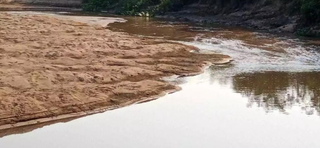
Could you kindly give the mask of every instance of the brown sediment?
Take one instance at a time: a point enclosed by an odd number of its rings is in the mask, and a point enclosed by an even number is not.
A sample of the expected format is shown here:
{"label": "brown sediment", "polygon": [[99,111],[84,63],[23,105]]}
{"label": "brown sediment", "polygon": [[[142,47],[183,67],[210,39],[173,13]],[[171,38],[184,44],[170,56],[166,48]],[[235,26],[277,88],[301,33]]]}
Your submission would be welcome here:
{"label": "brown sediment", "polygon": [[81,11],[81,8],[67,7],[60,7],[49,5],[38,5],[34,3],[27,4],[17,3],[4,3],[0,1],[0,11]]}
{"label": "brown sediment", "polygon": [[42,128],[46,126],[52,125],[53,124],[62,123],[66,123],[79,118],[81,117],[77,117],[75,118],[66,118],[59,120],[53,120],[46,122],[40,122],[36,124],[30,124],[26,126],[19,126],[5,129],[1,130],[0,131],[0,138],[11,135],[18,134],[27,133],[32,131],[36,129]]}
{"label": "brown sediment", "polygon": [[203,66],[213,63],[225,63],[231,61],[229,56],[214,54],[202,54],[189,51],[196,51],[196,48],[176,43],[171,43],[159,40],[134,37],[124,33],[114,32],[97,25],[92,25],[48,16],[36,15],[9,14],[2,12],[0,18],[0,130],[22,126],[87,115],[121,107],[150,99],[154,99],[167,93],[177,91],[178,87],[160,79],[172,75],[184,75],[196,74],[202,71]]}

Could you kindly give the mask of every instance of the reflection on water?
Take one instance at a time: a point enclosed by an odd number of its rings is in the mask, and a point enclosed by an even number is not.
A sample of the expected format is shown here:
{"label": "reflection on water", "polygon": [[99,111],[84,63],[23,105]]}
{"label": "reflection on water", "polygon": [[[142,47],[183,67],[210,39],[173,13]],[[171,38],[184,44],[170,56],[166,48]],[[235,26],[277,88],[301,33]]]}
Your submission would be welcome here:
{"label": "reflection on water", "polygon": [[223,84],[232,81],[233,89],[237,92],[249,98],[248,107],[256,105],[263,108],[268,112],[278,110],[284,113],[294,106],[298,106],[308,115],[320,113],[319,105],[320,85],[318,82],[320,67],[320,53],[319,40],[311,40],[273,34],[254,31],[236,27],[208,26],[204,26],[179,22],[154,19],[136,18],[127,18],[129,22],[112,24],[111,29],[118,31],[123,31],[133,34],[146,36],[161,37],[168,40],[173,40],[177,41],[200,48],[203,53],[209,50],[219,53],[230,55],[234,58],[233,66],[217,67],[213,68],[214,78]]}
{"label": "reflection on water", "polygon": [[298,106],[308,115],[316,114],[320,115],[320,82],[319,84],[320,72],[291,73],[281,72],[265,72],[263,73],[246,73],[237,75],[232,78],[233,82],[233,89],[237,92],[242,94],[248,98],[248,107],[255,105],[262,107],[268,112],[274,110],[280,110],[281,112],[285,112],[290,109],[294,106]]}
{"label": "reflection on water", "polygon": [[[320,76],[320,72],[294,72],[272,71],[259,72],[245,73],[240,72],[238,73],[233,73],[236,72],[231,70],[235,67],[232,65],[227,65],[218,67],[214,66],[210,68],[211,69],[205,73],[209,73],[207,76],[202,78],[201,81],[208,81],[211,83],[216,83],[224,87],[226,86],[232,91],[240,94],[247,99],[246,107],[250,108],[255,107],[263,108],[265,112],[270,113],[275,111],[279,111],[285,114],[290,114],[290,110],[293,108],[298,108],[303,114],[308,115],[320,115],[320,85],[319,80]],[[184,80],[186,84],[189,79],[188,79]]]}
{"label": "reflection on water", "polygon": [[202,26],[200,25],[155,19],[135,18],[125,18],[129,21],[125,23],[117,23],[109,25],[111,30],[118,31],[122,31],[137,35],[156,37],[180,42],[197,47],[205,51],[209,50],[218,53],[226,54],[234,58],[236,67],[243,72],[262,71],[290,71],[294,72],[299,71],[320,71],[320,55],[319,40],[300,39],[292,36],[288,36],[259,32],[236,27],[229,27],[213,25],[214,26]]}
{"label": "reflection on water", "polygon": [[[128,18],[128,23],[118,23],[111,25],[113,30],[126,32],[137,35],[157,37],[180,42],[200,48],[202,52],[213,51],[218,53],[227,54],[234,58],[234,62],[229,65],[219,66],[213,66],[200,75],[192,77],[180,78],[176,82],[182,87],[182,91],[169,95],[157,100],[74,120],[67,123],[60,123],[19,135],[7,135],[20,132],[18,130],[10,131],[0,135],[6,137],[0,138],[0,144],[6,148],[20,148],[22,144],[24,147],[41,148],[46,144],[46,148],[68,148],[72,147],[83,148],[93,147],[100,148],[108,147],[117,148],[135,147],[140,148],[210,148],[214,147],[223,148],[319,148],[320,126],[320,65],[319,40],[308,40],[256,32],[239,28],[214,26],[209,27],[150,19],[138,18]],[[21,132],[34,130],[32,128],[21,129]]]}
{"label": "reflection on water", "polygon": [[[316,114],[310,115],[301,112],[301,105],[308,105],[308,99],[301,99],[299,103],[288,104],[284,105],[284,101],[279,98],[273,99],[278,101],[261,101],[256,105],[252,105],[248,108],[247,103],[252,101],[250,96],[256,96],[264,94],[271,98],[283,94],[292,92],[291,87],[299,86],[296,83],[305,88],[310,87],[309,91],[313,90],[313,83],[306,82],[303,77],[298,78],[299,82],[291,81],[290,77],[299,77],[300,73],[293,74],[281,72],[276,72],[266,75],[262,73],[258,74],[236,74],[236,76],[226,77],[217,73],[215,69],[209,69],[204,73],[194,77],[182,78],[182,91],[169,95],[157,100],[146,103],[131,106],[74,120],[70,122],[56,124],[35,130],[31,132],[18,135],[12,135],[0,138],[1,147],[10,148],[21,148],[21,146],[33,148],[43,148],[43,144],[48,148],[86,148],[90,147],[101,148],[109,147],[112,148],[126,148],[130,147],[145,148],[210,148],[214,147],[223,148],[298,148],[302,147],[311,148],[319,148],[320,144],[317,139],[320,135],[320,119]],[[285,108],[288,114],[283,114],[282,108]],[[266,109],[273,112],[265,114]],[[262,78],[261,84],[256,81]],[[263,108],[261,106],[269,106]],[[302,100],[306,103],[301,103]]]}

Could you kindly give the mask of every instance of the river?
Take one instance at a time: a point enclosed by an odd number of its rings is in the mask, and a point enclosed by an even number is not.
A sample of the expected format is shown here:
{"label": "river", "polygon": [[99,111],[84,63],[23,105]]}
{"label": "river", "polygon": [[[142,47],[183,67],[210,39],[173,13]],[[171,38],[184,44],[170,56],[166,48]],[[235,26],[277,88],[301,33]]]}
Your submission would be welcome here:
{"label": "river", "polygon": [[303,147],[310,148],[319,148],[320,126],[320,41],[315,39],[299,38],[295,36],[262,32],[236,27],[231,27],[215,25],[202,25],[178,22],[170,20],[128,17],[126,23],[114,23],[109,26],[110,30],[126,32],[133,35],[154,38],[161,38],[198,47],[201,52],[212,52],[230,55],[234,60],[231,64],[220,66],[212,66],[206,69],[204,73],[194,77],[167,79],[182,87],[181,91],[167,95],[154,101],[138,104],[65,122],[48,125],[34,130],[24,130],[12,132],[17,134],[8,134],[0,139],[0,146],[4,148],[19,148],[23,147],[38,148],[86,148],[90,147],[101,148],[151,148],[210,148],[214,147],[221,148],[299,148]]}

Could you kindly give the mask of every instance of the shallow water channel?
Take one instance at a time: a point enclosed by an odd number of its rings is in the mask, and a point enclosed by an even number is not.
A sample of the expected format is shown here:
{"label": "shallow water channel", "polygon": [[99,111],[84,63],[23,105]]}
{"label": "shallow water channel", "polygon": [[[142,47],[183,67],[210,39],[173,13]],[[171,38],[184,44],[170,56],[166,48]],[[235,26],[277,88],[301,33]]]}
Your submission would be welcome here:
{"label": "shallow water channel", "polygon": [[178,83],[183,90],[152,101],[77,119],[68,122],[54,124],[33,130],[26,130],[19,134],[11,135],[0,138],[0,147],[7,148],[87,148],[91,147],[98,148],[211,148],[303,148],[320,148],[320,41],[285,35],[260,32],[239,28],[213,25],[207,26],[164,20],[140,18],[124,18],[129,20],[125,23],[113,23],[109,28],[115,31],[121,31],[140,36],[146,36],[154,38],[161,38],[198,47],[201,52],[215,52],[230,55],[234,60],[231,64],[220,66],[213,66],[207,69],[203,74],[192,77],[173,79],[173,83]]}

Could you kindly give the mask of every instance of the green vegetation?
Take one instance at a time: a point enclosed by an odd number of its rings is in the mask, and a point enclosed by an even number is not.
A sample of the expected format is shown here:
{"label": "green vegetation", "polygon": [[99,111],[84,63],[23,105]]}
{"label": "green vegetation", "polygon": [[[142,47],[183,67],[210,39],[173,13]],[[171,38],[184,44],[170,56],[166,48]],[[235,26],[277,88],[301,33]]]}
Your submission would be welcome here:
{"label": "green vegetation", "polygon": [[89,11],[98,12],[109,7],[110,5],[110,1],[112,0],[84,0],[83,3],[84,3],[83,6],[83,10],[85,11]]}
{"label": "green vegetation", "polygon": [[[248,9],[251,4],[251,9],[258,9],[266,6],[270,6],[274,8],[280,8],[279,12],[273,12],[282,14],[300,16],[301,19],[299,23],[301,29],[297,31],[297,34],[302,35],[315,36],[319,36],[319,33],[313,31],[310,26],[320,23],[320,0],[84,0],[83,10],[88,11],[92,11],[111,10],[118,14],[129,15],[152,16],[156,14],[163,14],[170,11],[176,11],[186,5],[193,4],[202,4],[207,5],[208,10],[216,10],[213,12],[220,13],[227,13],[232,12],[243,9]],[[208,13],[204,10],[207,15],[212,15],[214,14]],[[270,9],[271,13],[275,10]]]}
{"label": "green vegetation", "polygon": [[181,7],[183,3],[183,0],[84,0],[83,10],[88,11],[98,11],[111,9],[115,11],[119,14],[128,15],[137,15],[142,12],[147,12],[151,14],[164,13],[171,10],[174,10]]}
{"label": "green vegetation", "polygon": [[319,21],[320,17],[320,0],[84,0],[83,10],[88,11],[100,11],[104,9],[112,9],[121,14],[132,15],[136,15],[136,13],[144,12],[157,13],[164,13],[168,11],[177,10],[184,5],[195,3],[208,5],[217,7],[218,8],[224,8],[235,9],[240,8],[247,4],[261,3],[262,1],[266,5],[278,4],[280,3],[284,5],[284,6],[289,5],[285,9],[293,11],[297,11],[301,14],[307,19],[311,21],[315,22]]}
{"label": "green vegetation", "polygon": [[299,29],[294,33],[297,35],[307,37],[320,37],[320,33],[311,29],[310,27],[305,27],[300,29]]}
{"label": "green vegetation", "polygon": [[320,22],[320,0],[303,0],[303,2],[301,4],[301,12],[302,14],[309,23],[313,23]]}

